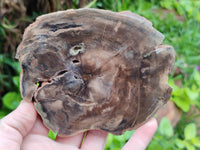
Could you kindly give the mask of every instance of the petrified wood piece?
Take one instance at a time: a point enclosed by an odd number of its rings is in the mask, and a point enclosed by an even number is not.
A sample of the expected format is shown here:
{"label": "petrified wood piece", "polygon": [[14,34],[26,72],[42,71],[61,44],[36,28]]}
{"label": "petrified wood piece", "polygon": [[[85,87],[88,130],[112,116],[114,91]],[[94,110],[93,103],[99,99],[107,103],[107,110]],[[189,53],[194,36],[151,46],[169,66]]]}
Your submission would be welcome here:
{"label": "petrified wood piece", "polygon": [[[21,93],[23,98],[30,101],[34,101],[35,106],[38,112],[41,116],[45,125],[52,130],[62,136],[74,135],[76,133],[90,129],[98,129],[107,131],[116,134],[121,134],[126,130],[130,130],[139,126],[153,116],[157,109],[167,102],[171,95],[172,89],[168,85],[168,74],[172,71],[175,54],[173,48],[169,46],[160,45],[165,37],[152,26],[151,22],[142,17],[133,14],[129,12],[121,13],[117,13],[109,11],[93,9],[79,9],[52,13],[38,17],[36,21],[27,28],[23,36],[23,40],[19,46],[16,57],[19,59],[22,69],[21,76]],[[35,84],[39,83],[39,87]]]}

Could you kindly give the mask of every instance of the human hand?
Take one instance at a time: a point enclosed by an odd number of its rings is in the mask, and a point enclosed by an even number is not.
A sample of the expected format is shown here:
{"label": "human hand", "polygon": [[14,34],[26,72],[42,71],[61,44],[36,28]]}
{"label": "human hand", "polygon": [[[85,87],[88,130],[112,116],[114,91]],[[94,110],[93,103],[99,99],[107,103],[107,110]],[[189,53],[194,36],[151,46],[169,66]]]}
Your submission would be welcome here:
{"label": "human hand", "polygon": [[[0,120],[0,149],[3,150],[42,150],[46,149],[51,150],[103,150],[105,146],[107,137],[107,133],[103,131],[93,130],[88,131],[84,141],[82,145],[81,144],[84,133],[79,134],[71,137],[57,137],[55,141],[51,140],[48,136],[48,130],[42,123],[42,122],[38,116],[36,111],[32,103],[23,100],[18,107],[18,108]],[[127,143],[122,149],[125,150],[133,150],[131,149],[141,150],[145,149],[155,132],[157,128],[157,123],[155,119],[151,119],[151,120],[136,130],[133,135]]]}

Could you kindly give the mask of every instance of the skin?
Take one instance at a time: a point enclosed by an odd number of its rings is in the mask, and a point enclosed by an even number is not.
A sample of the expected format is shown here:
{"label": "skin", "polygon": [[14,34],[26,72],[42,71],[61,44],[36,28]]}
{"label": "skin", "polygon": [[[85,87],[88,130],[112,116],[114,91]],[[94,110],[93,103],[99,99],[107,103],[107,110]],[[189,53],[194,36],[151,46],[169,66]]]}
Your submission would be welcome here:
{"label": "skin", "polygon": [[[102,131],[96,130],[92,130],[88,131],[85,140],[81,146],[81,143],[84,133],[79,134],[71,137],[57,137],[55,141],[48,138],[48,130],[42,123],[42,122],[37,114],[35,109],[32,103],[24,100],[23,99],[18,108],[0,120],[0,149],[13,150],[44,150],[44,149],[53,150],[57,149],[58,150],[103,150],[105,146],[108,133]],[[136,130],[130,139],[121,150],[130,150],[135,149],[140,150],[144,150],[152,138],[157,128],[157,122],[155,118],[153,118],[145,124]]]}

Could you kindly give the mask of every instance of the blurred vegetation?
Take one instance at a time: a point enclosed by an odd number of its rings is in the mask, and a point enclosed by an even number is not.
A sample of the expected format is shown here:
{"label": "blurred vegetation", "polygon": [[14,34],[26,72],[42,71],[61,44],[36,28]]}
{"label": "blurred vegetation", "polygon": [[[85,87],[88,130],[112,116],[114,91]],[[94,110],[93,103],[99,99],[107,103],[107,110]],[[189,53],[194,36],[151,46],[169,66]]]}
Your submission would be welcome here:
{"label": "blurred vegetation", "polygon": [[[127,10],[143,16],[152,22],[155,28],[165,35],[164,43],[173,46],[176,52],[176,57],[175,68],[169,80],[169,84],[173,87],[173,91],[171,99],[183,113],[179,123],[173,128],[170,122],[167,118],[163,118],[156,133],[148,147],[147,150],[153,150],[158,149],[167,150],[186,149],[191,150],[200,149],[200,140],[199,136],[200,130],[200,70],[198,66],[200,66],[200,0],[92,0],[39,0],[21,0],[17,1],[7,0],[1,0],[0,21],[0,86],[0,118],[1,118],[17,107],[21,99],[19,87],[19,79],[20,67],[18,62],[14,59],[16,48],[20,41],[25,28],[34,21],[36,17],[42,14],[60,10],[64,10],[69,8],[90,7],[112,10],[117,12]],[[120,150],[123,145],[128,141],[134,131],[127,131],[126,133],[120,136],[116,136],[109,134],[106,146],[106,150]]]}

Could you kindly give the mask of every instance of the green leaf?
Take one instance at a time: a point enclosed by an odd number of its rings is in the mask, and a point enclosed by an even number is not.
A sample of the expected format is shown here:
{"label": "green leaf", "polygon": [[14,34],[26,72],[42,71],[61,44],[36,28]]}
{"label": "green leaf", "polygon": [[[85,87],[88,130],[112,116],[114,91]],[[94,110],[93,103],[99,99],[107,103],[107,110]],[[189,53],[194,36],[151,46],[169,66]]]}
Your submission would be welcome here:
{"label": "green leaf", "polygon": [[83,8],[90,8],[94,5],[96,4],[97,0],[94,0],[92,1]]}
{"label": "green leaf", "polygon": [[167,9],[171,9],[169,10],[173,9],[174,0],[162,0],[160,3],[161,6]]}
{"label": "green leaf", "polygon": [[48,137],[53,140],[55,140],[57,136],[57,133],[55,133],[51,130],[49,130]]}
{"label": "green leaf", "polygon": [[20,83],[19,80],[19,76],[14,76],[12,79],[15,86],[19,88]]}
{"label": "green leaf", "polygon": [[2,37],[5,38],[6,37],[6,33],[4,29],[0,26],[0,32]]}
{"label": "green leaf", "polygon": [[196,69],[193,75],[194,79],[199,86],[200,86],[200,74]]}
{"label": "green leaf", "polygon": [[15,69],[19,74],[21,71],[20,63],[18,62],[12,62],[11,66],[14,68],[12,69]]}
{"label": "green leaf", "polygon": [[[14,25],[10,24],[9,20],[8,19],[4,17],[3,19],[5,23],[1,23],[2,26],[6,29],[13,29],[17,27],[17,25]],[[7,24],[6,25],[6,23],[7,23]]]}
{"label": "green leaf", "polygon": [[122,146],[121,144],[122,144],[120,139],[118,138],[116,137],[118,136],[114,136],[112,143],[114,144],[115,148],[118,148]]}
{"label": "green leaf", "polygon": [[19,104],[21,99],[22,99],[20,95],[21,94],[19,94],[15,92],[9,92],[5,94],[2,99],[3,101],[3,103],[5,106],[6,107],[9,109],[13,110],[16,109]]}
{"label": "green leaf", "polygon": [[200,148],[200,141],[198,137],[196,137],[191,140],[192,144],[199,148]]}
{"label": "green leaf", "polygon": [[184,141],[180,139],[176,139],[175,145],[176,144],[178,148],[182,149],[186,146]]}
{"label": "green leaf", "polygon": [[2,26],[6,29],[13,29],[17,27],[17,25],[8,25],[4,23],[2,23]]}
{"label": "green leaf", "polygon": [[0,119],[6,116],[10,111],[6,110],[8,109],[2,108],[0,110]]}
{"label": "green leaf", "polygon": [[124,136],[126,140],[127,142],[133,134],[135,130],[131,130],[133,131],[126,131],[124,134]]}
{"label": "green leaf", "polygon": [[191,140],[191,139],[196,137],[197,132],[196,125],[193,123],[191,123],[187,125],[184,130],[184,135],[186,140]]}
{"label": "green leaf", "polygon": [[191,100],[196,100],[198,98],[199,94],[199,92],[197,91],[191,90],[190,88],[186,87],[185,90],[187,95],[190,99]]}
{"label": "green leaf", "polygon": [[106,148],[109,148],[111,144],[113,139],[113,135],[109,133],[106,144]]}
{"label": "green leaf", "polygon": [[159,127],[159,132],[163,135],[167,137],[169,137],[173,135],[173,129],[169,120],[165,117],[161,120]]}
{"label": "green leaf", "polygon": [[121,150],[121,148],[114,148],[111,150]]}
{"label": "green leaf", "polygon": [[195,150],[195,147],[189,143],[187,142],[186,141],[186,146],[187,150]]}
{"label": "green leaf", "polygon": [[163,146],[161,145],[159,141],[153,139],[148,146],[147,150],[163,150]]}
{"label": "green leaf", "polygon": [[185,112],[188,112],[190,108],[190,102],[188,98],[187,99],[187,95],[185,98],[182,96],[178,96],[176,97],[173,99],[172,99],[179,108]]}
{"label": "green leaf", "polygon": [[177,92],[179,89],[179,88],[174,82],[174,80],[170,79],[168,82],[171,87],[173,88],[173,92]]}

